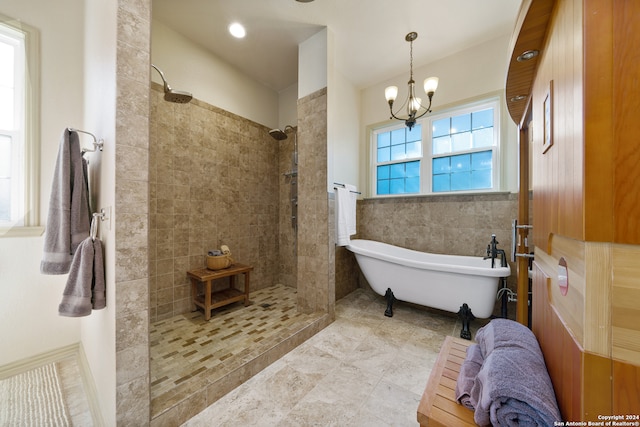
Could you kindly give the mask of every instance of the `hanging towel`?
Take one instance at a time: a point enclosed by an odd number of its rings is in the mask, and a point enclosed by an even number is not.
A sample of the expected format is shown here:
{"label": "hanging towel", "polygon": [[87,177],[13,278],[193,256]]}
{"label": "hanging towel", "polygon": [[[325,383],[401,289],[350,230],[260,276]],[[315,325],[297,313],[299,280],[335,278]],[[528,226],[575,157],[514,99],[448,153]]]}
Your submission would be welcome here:
{"label": "hanging towel", "polygon": [[101,240],[89,237],[80,244],[73,258],[71,265],[68,279],[58,311],[60,316],[75,317],[88,316],[93,309],[102,309],[106,306],[105,292],[104,262]]}
{"label": "hanging towel", "polygon": [[89,207],[87,172],[86,160],[82,156],[79,139],[77,132],[65,129],[61,139],[54,173],[47,221],[43,256],[40,269],[42,274],[68,274],[74,252],[81,242],[89,236],[91,214]]}
{"label": "hanging towel", "polygon": [[344,188],[340,187],[336,188],[335,208],[336,220],[336,244],[339,246],[345,246],[349,244],[350,236],[356,233],[356,186],[346,184]]}

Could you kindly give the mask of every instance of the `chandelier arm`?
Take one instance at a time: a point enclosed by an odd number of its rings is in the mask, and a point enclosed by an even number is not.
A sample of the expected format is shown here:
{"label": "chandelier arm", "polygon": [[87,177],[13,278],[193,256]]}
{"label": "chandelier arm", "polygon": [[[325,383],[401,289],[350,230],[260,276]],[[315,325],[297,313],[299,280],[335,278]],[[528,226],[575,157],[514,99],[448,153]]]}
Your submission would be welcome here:
{"label": "chandelier arm", "polygon": [[415,119],[421,118],[422,117],[428,113],[432,112],[431,111],[431,98],[429,98],[429,104],[425,111],[421,114],[415,117]]}
{"label": "chandelier arm", "polygon": [[[407,118],[398,117],[393,111],[393,103],[391,102],[390,101],[389,105],[391,117],[392,118],[403,121],[405,121]],[[400,111],[404,108],[407,103],[407,101],[405,101],[400,107],[398,111]]]}

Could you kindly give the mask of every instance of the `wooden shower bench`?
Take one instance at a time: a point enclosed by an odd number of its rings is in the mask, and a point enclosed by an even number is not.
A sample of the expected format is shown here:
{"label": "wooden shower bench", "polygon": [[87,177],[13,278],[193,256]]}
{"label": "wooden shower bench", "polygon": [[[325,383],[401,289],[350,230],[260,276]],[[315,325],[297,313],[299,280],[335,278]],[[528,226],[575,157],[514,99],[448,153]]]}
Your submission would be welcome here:
{"label": "wooden shower bench", "polygon": [[429,378],[428,382],[420,402],[417,413],[417,420],[421,426],[476,426],[473,411],[458,403],[455,397],[456,382],[462,365],[466,357],[466,350],[473,342],[448,335],[445,339]]}
{"label": "wooden shower bench", "polygon": [[[234,302],[243,301],[245,306],[249,305],[250,279],[250,271],[254,269],[252,266],[236,263],[227,268],[219,270],[211,270],[204,268],[188,271],[187,275],[191,280],[193,304],[195,311],[200,306],[204,311],[205,320],[210,320],[211,316],[211,310]],[[212,281],[218,279],[224,278],[229,276],[229,288],[219,291],[212,292]],[[244,274],[244,292],[240,291],[235,288],[235,276]],[[198,283],[203,283],[203,294],[199,294],[198,289]]]}

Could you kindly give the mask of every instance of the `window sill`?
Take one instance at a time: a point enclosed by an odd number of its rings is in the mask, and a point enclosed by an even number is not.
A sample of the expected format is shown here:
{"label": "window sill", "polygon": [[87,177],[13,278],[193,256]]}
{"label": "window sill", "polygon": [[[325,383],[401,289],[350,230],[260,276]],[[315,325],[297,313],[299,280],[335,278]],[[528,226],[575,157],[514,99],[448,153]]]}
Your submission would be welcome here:
{"label": "window sill", "polygon": [[422,194],[405,194],[387,195],[364,197],[364,200],[382,200],[397,199],[420,198],[424,198],[428,199],[433,198],[440,198],[471,197],[480,197],[484,196],[488,197],[493,196],[508,196],[512,194],[517,194],[507,191],[501,190],[499,191],[454,192]]}
{"label": "window sill", "polygon": [[39,237],[44,233],[45,227],[41,226],[35,226],[33,227],[13,227],[9,228],[5,227],[0,227],[0,238],[23,237]]}

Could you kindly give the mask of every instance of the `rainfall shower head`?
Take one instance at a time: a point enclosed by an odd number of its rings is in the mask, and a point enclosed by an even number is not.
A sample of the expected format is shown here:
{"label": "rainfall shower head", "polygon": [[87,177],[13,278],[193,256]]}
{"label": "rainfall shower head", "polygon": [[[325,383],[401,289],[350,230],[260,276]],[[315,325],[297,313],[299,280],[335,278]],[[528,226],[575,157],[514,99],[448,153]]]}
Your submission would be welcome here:
{"label": "rainfall shower head", "polygon": [[270,135],[275,139],[279,141],[281,141],[287,139],[287,134],[285,133],[289,130],[295,130],[294,126],[288,125],[284,128],[284,130],[277,129],[273,129],[269,131],[269,135]]}
{"label": "rainfall shower head", "polygon": [[269,131],[269,135],[273,137],[276,140],[281,141],[287,139],[287,136],[285,132],[279,129],[273,129]]}
{"label": "rainfall shower head", "polygon": [[153,63],[151,65],[160,75],[164,84],[164,93],[165,91],[164,99],[169,102],[178,103],[187,103],[191,101],[193,97],[191,93],[186,92],[182,91],[177,91],[172,89],[167,82],[162,71],[157,67]]}

